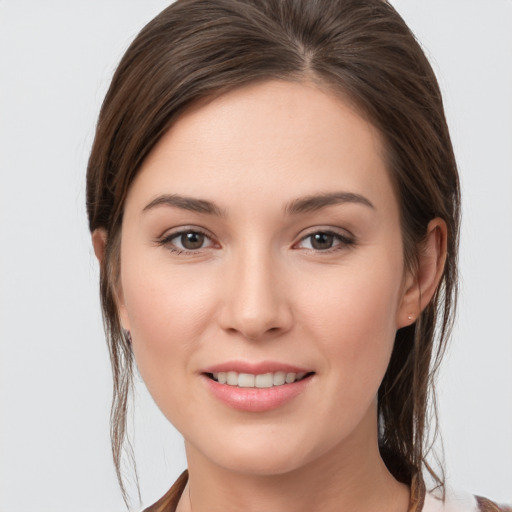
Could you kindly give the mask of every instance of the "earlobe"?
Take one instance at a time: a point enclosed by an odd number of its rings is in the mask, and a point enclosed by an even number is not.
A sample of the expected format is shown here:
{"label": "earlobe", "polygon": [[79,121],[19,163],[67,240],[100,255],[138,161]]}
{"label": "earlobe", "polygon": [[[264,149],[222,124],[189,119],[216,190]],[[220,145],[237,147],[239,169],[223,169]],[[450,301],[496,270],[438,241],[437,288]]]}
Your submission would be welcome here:
{"label": "earlobe", "polygon": [[106,230],[102,228],[96,228],[92,233],[92,242],[94,250],[96,257],[101,265],[104,259],[107,236]]}
{"label": "earlobe", "polygon": [[447,227],[445,221],[439,218],[435,218],[429,222],[426,235],[418,253],[418,265],[407,277],[403,296],[397,319],[397,328],[404,327],[413,323],[423,310],[429,303],[434,295],[442,276],[446,259],[447,235]]}
{"label": "earlobe", "polygon": [[[129,331],[130,327],[125,306],[121,282],[120,278],[118,278],[116,283],[111,283],[112,289],[120,320],[124,329]],[[101,228],[97,228],[92,233],[92,242],[95,254],[99,262],[100,266],[102,266],[104,260],[107,241],[107,233],[105,229]]]}

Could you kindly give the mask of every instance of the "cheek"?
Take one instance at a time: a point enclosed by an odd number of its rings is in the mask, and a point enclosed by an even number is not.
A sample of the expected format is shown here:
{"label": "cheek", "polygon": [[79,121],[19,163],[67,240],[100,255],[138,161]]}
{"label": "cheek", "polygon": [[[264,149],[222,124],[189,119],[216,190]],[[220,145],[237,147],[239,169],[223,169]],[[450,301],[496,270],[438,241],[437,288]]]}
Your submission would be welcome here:
{"label": "cheek", "polygon": [[[341,272],[324,281],[330,284],[315,294],[302,292],[302,302],[308,306],[302,311],[305,316],[304,328],[312,331],[311,335],[319,340],[328,357],[327,362],[328,367],[336,376],[337,385],[353,392],[342,395],[358,397],[364,392],[370,397],[377,389],[386,370],[393,347],[396,330],[396,317],[400,301],[402,268],[400,261],[376,259],[370,264],[366,261],[350,268],[350,272]],[[312,290],[313,283],[302,288]]]}
{"label": "cheek", "polygon": [[144,263],[140,260],[126,258],[122,274],[124,305],[132,334],[134,352],[139,370],[150,391],[169,381],[171,376],[182,375],[187,372],[190,357],[197,348],[202,334],[208,328],[215,287],[208,284],[200,273],[187,271],[154,261]]}

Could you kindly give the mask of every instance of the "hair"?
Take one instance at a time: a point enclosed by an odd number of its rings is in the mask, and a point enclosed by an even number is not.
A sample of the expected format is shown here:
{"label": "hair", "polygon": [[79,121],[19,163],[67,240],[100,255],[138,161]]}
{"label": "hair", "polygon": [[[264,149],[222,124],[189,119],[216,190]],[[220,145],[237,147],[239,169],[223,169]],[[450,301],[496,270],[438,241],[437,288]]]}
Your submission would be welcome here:
{"label": "hair", "polygon": [[405,484],[426,469],[444,491],[444,475],[438,476],[426,459],[437,430],[425,428],[431,418],[436,418],[434,378],[452,326],[457,292],[457,258],[460,216],[460,191],[456,164],[445,117],[440,90],[433,71],[417,40],[398,13],[385,0],[178,0],[145,26],[127,50],[115,73],[101,109],[87,171],[87,207],[90,230],[103,229],[106,234],[106,247],[100,270],[100,288],[103,316],[113,373],[113,399],[111,413],[111,441],[118,479],[125,498],[121,467],[122,448],[126,437],[126,416],[132,382],[133,354],[130,341],[123,333],[116,305],[115,287],[119,278],[121,230],[125,197],[145,158],[166,131],[190,105],[248,84],[267,80],[314,81],[347,100],[382,133],[388,170],[394,184],[399,205],[406,268],[414,269],[429,221],[438,216],[447,223],[447,260],[436,294],[413,325],[398,330],[389,366],[378,392],[379,444],[382,457],[394,477]]}

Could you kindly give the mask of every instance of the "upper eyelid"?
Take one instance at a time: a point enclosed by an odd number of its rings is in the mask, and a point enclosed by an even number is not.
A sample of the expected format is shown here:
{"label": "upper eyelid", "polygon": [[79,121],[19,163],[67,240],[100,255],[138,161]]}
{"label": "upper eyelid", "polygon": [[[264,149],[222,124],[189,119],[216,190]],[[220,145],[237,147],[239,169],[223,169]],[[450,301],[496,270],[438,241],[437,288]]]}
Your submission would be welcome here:
{"label": "upper eyelid", "polygon": [[202,234],[209,238],[209,239],[214,240],[215,238],[210,231],[198,226],[181,226],[176,228],[167,229],[159,236],[157,238],[158,241],[174,238],[185,233],[189,233],[193,232]]}
{"label": "upper eyelid", "polygon": [[348,230],[344,228],[326,227],[318,226],[302,231],[297,237],[300,241],[301,240],[318,233],[323,233],[332,234],[336,236],[353,240],[356,238],[355,235]]}

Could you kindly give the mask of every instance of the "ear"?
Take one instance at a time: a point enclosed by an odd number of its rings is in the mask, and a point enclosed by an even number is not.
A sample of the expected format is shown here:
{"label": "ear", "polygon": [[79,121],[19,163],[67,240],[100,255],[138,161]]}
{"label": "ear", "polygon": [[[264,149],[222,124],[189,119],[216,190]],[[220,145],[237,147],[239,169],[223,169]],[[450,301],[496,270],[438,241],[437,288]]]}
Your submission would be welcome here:
{"label": "ear", "polygon": [[[121,281],[119,277],[116,283],[112,283],[113,287],[114,297],[122,327],[127,330],[130,330],[127,312],[125,307]],[[92,233],[92,242],[95,254],[101,267],[104,260],[107,241],[107,233],[105,229],[101,228],[97,228]]]}
{"label": "ear", "polygon": [[447,241],[447,229],[445,221],[439,218],[435,218],[428,223],[426,236],[419,249],[417,267],[409,272],[406,276],[401,304],[397,316],[397,329],[412,324],[431,300],[439,284],[445,266]]}
{"label": "ear", "polygon": [[105,228],[96,228],[92,233],[92,242],[95,254],[101,267],[105,254],[105,251],[107,239],[107,234]]}

